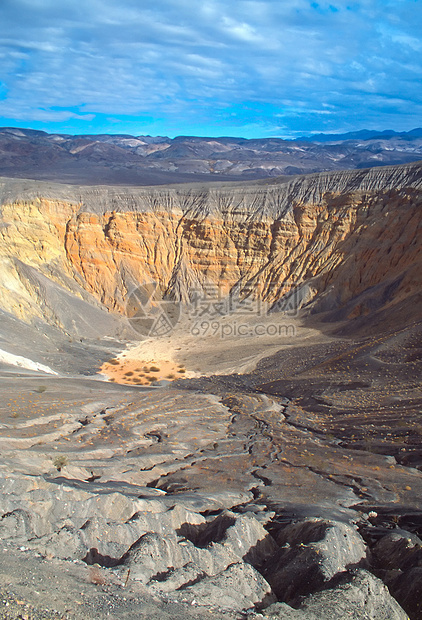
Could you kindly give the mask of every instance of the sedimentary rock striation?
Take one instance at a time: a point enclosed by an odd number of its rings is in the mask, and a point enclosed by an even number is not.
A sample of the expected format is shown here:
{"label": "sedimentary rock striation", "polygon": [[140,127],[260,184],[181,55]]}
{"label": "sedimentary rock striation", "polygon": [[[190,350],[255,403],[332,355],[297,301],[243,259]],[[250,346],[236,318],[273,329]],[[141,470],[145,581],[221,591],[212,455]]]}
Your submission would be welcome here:
{"label": "sedimentary rock striation", "polygon": [[[117,617],[135,617],[147,599],[148,603],[151,617],[215,618],[331,618],[406,619],[406,613],[419,620],[422,468],[420,310],[422,165],[414,165],[325,174],[251,186],[152,188],[73,187],[2,179],[0,184],[1,208],[0,231],[0,449],[0,552],[12,558],[0,576],[15,588],[0,597],[8,603],[33,596],[22,584],[21,571],[31,585],[39,582],[39,572],[51,575],[49,561],[62,572],[63,601],[76,591],[83,600],[75,619],[107,617],[104,605],[115,606]],[[105,360],[124,366],[123,341],[130,336],[124,317],[132,289],[152,279],[166,298],[187,302],[198,288],[204,295],[211,285],[223,295],[258,298],[277,311],[303,306],[303,339],[241,343],[235,334],[223,341],[176,332],[159,342],[163,356],[185,372],[198,363],[197,376],[178,380],[163,389],[118,385],[92,376]],[[325,329],[320,318],[339,322]],[[68,613],[56,596],[54,607]],[[98,602],[95,610],[86,603],[91,597]],[[80,584],[89,579],[91,591]]]}
{"label": "sedimentary rock striation", "polygon": [[418,291],[421,262],[420,214],[421,210],[422,165],[412,165],[312,175],[277,184],[240,187],[136,189],[88,188],[24,184],[3,179],[0,189],[2,203],[0,237],[2,272],[1,307],[27,322],[36,315],[65,328],[57,307],[57,297],[68,294],[92,306],[116,313],[123,313],[129,292],[139,284],[151,280],[158,283],[163,295],[187,302],[192,290],[215,284],[223,295],[235,291],[242,296],[253,294],[273,304],[292,290],[302,290],[301,303],[315,302],[316,310],[347,308],[347,317],[357,317],[413,297]]}

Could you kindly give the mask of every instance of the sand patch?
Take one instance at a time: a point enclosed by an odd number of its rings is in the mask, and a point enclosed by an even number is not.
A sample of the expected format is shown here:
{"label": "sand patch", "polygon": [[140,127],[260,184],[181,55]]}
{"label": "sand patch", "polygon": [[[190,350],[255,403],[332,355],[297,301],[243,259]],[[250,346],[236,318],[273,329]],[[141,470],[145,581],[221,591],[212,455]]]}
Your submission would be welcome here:
{"label": "sand patch", "polygon": [[169,360],[143,360],[120,357],[109,360],[101,366],[100,373],[106,376],[110,382],[114,382],[119,384],[145,386],[153,385],[164,379],[170,381],[184,377],[186,374],[185,366]]}

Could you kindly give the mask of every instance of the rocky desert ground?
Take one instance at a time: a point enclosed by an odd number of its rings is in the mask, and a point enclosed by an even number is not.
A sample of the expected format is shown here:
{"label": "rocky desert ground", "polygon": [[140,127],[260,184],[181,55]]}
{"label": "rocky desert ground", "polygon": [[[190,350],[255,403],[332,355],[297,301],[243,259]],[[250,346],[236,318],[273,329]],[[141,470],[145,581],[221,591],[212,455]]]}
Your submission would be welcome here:
{"label": "rocky desert ground", "polygon": [[386,619],[422,618],[421,238],[422,164],[406,165],[299,176],[267,184],[145,187],[79,186],[0,178],[1,215],[0,224],[0,449],[0,613],[2,618],[211,618]]}

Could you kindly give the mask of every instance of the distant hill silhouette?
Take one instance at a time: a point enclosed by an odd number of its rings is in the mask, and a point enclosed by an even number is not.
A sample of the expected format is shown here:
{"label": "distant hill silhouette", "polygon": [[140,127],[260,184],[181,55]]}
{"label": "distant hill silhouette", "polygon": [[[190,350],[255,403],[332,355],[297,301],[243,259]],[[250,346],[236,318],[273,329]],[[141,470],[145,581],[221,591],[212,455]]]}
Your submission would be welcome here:
{"label": "distant hill silhouette", "polygon": [[172,139],[164,136],[133,136],[125,134],[75,135],[65,134],[53,134],[33,129],[4,127],[0,129],[0,176],[64,182],[78,184],[157,185],[175,183],[221,181],[243,181],[334,170],[363,168],[406,163],[422,159],[422,129],[418,128],[408,132],[362,130],[343,134],[321,134],[290,140],[275,138],[249,139],[234,137],[218,137],[178,136]]}

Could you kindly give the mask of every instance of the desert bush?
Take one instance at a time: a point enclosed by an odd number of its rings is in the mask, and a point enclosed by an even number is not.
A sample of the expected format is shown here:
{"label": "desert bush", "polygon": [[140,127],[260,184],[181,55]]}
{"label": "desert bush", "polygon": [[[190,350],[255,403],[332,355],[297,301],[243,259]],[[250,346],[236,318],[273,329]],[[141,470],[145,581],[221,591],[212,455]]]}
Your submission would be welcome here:
{"label": "desert bush", "polygon": [[151,372],[159,372],[160,370],[160,368],[156,366],[151,366],[149,370]]}
{"label": "desert bush", "polygon": [[68,458],[64,455],[59,455],[53,459],[53,464],[59,472],[60,472],[62,468],[66,467],[68,464]]}

